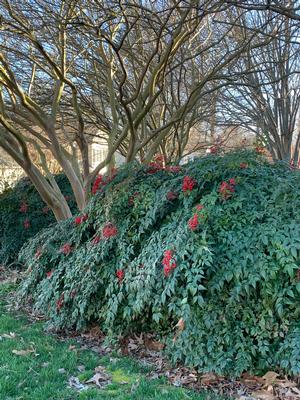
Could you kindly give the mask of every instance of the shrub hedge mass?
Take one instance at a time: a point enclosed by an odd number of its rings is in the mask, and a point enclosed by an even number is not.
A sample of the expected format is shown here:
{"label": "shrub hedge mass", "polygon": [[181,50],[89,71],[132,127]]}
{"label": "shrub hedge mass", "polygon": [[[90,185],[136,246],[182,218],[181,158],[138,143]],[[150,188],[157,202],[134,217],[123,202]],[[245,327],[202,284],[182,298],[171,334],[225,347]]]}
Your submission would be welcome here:
{"label": "shrub hedge mass", "polygon": [[142,167],[135,165],[119,171],[112,180],[99,179],[96,193],[83,215],[44,230],[23,249],[19,260],[27,265],[28,275],[20,290],[20,296],[31,296],[37,309],[47,314],[50,324],[56,328],[69,327],[83,328],[91,322],[98,321],[102,329],[111,335],[126,334],[132,331],[157,331],[166,343],[166,350],[174,362],[181,361],[205,371],[239,375],[245,370],[254,372],[278,368],[293,374],[300,374],[300,271],[299,266],[300,234],[300,174],[281,164],[270,164],[254,153],[243,151],[224,156],[210,155],[180,167]]}
{"label": "shrub hedge mass", "polygon": [[[27,240],[35,235],[44,228],[55,222],[55,219],[53,214],[42,200],[40,196],[28,178],[22,178],[14,187],[6,189],[0,196],[0,265],[8,264],[13,262],[17,259],[18,253],[23,245]],[[73,211],[76,209],[75,203],[72,196],[72,192],[67,180],[64,175],[56,175],[56,181],[67,197],[70,206]]]}

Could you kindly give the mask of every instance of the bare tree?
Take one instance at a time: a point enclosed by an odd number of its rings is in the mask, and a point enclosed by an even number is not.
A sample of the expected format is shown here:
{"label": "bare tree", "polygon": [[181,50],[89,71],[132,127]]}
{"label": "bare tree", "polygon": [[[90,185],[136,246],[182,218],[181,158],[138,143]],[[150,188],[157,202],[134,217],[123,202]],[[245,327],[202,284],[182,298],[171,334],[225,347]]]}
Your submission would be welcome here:
{"label": "bare tree", "polygon": [[[298,31],[298,26],[294,24],[292,20],[284,16],[280,16],[283,28],[273,41],[263,48],[250,50],[242,56],[234,67],[233,74],[237,78],[232,85],[227,87],[223,92],[221,106],[223,117],[230,123],[235,123],[246,127],[256,133],[259,140],[266,144],[274,159],[298,162],[299,156],[300,133],[299,127],[300,93],[300,47]],[[268,17],[253,13],[253,24],[259,19]],[[277,18],[271,22],[274,26],[279,22]]]}
{"label": "bare tree", "polygon": [[[179,147],[174,154],[182,154],[191,129],[205,113],[205,104],[214,92],[227,84],[236,60],[245,53],[272,41],[279,27],[269,26],[269,20],[264,20],[253,30],[244,30],[236,36],[236,22],[240,17],[235,7],[218,0],[137,1],[93,0],[68,1],[28,0],[21,2],[14,0],[0,0],[1,26],[0,83],[1,87],[0,108],[0,145],[26,172],[47,204],[54,212],[58,220],[71,216],[69,208],[48,168],[45,148],[49,151],[59,164],[70,182],[79,210],[83,209],[88,199],[91,183],[105,165],[113,166],[116,151],[123,152],[128,163],[137,157],[148,163],[162,145],[172,142]],[[107,141],[108,151],[107,158],[92,170],[89,161],[89,140],[93,134]],[[40,156],[39,164],[34,161],[28,147],[33,145]],[[233,15],[228,25],[224,23],[229,15]]]}
{"label": "bare tree", "polygon": [[299,0],[260,0],[256,1],[250,0],[224,0],[229,5],[233,5],[241,9],[249,11],[270,11],[276,14],[281,15],[293,20],[300,21],[300,4]]}

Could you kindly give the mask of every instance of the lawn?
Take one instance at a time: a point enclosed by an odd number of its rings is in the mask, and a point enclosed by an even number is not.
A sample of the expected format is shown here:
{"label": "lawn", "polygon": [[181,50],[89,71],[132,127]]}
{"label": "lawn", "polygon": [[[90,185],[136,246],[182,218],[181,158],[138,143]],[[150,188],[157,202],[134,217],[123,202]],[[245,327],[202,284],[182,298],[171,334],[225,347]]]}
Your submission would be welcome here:
{"label": "lawn", "polygon": [[[11,289],[9,285],[0,283],[0,343],[0,400],[94,400],[103,399],[136,400],[140,399],[175,400],[179,399],[202,400],[222,400],[226,398],[207,393],[197,393],[171,386],[161,379],[149,380],[146,376],[147,370],[139,365],[137,361],[129,358],[108,356],[102,357],[91,351],[83,350],[73,340],[59,341],[53,336],[45,334],[43,330],[43,324],[39,322],[32,323],[22,313],[11,313],[6,310],[4,298]],[[100,366],[104,367],[106,372],[111,378],[111,383],[101,389],[93,385],[88,389],[80,392],[73,388],[67,387],[70,376],[78,378],[81,383],[91,378],[95,373],[95,368]]]}

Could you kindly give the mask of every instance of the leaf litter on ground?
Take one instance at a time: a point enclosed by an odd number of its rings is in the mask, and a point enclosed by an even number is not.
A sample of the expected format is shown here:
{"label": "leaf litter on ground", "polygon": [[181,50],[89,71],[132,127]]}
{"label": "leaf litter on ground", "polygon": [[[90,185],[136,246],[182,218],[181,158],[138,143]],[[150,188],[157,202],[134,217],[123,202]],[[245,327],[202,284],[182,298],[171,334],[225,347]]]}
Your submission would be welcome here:
{"label": "leaf litter on ground", "polygon": [[[183,387],[197,391],[206,390],[210,390],[219,395],[230,396],[239,400],[300,400],[300,390],[299,383],[287,377],[281,376],[277,373],[273,371],[269,371],[263,376],[255,376],[245,373],[238,379],[228,378],[211,373],[200,373],[192,368],[187,368],[183,366],[172,367],[162,352],[165,345],[160,342],[155,334],[147,333],[140,333],[139,335],[135,334],[129,337],[120,338],[119,349],[120,356],[127,356],[132,357],[137,360],[139,364],[152,370],[146,375],[150,379],[167,378],[168,382],[174,386],[179,387]],[[72,334],[72,338],[76,339],[77,343],[85,349],[90,349],[95,351],[101,355],[107,355],[113,350],[103,344],[105,337],[99,328],[93,327],[91,330],[82,334]],[[110,357],[112,364],[118,360],[116,358]],[[182,327],[184,322],[180,321],[179,326],[179,331]],[[95,384],[100,387],[102,384],[100,379],[99,385]]]}
{"label": "leaf litter on ground", "polygon": [[[244,373],[239,379],[227,378],[211,373],[202,374],[192,368],[187,368],[183,366],[172,367],[162,352],[165,344],[158,340],[157,335],[149,333],[142,333],[122,338],[119,343],[119,349],[120,355],[133,357],[140,365],[152,369],[146,376],[151,379],[166,377],[173,386],[180,386],[195,390],[210,390],[220,395],[230,396],[240,400],[300,400],[300,379],[292,379],[272,371],[267,372],[264,376],[254,376]],[[102,356],[112,353],[112,348],[103,344],[105,337],[99,326],[95,325],[85,332],[81,333],[75,332],[53,332],[53,335],[63,341],[71,339],[75,339],[79,347],[70,344],[69,350],[76,352],[80,350],[91,350]],[[92,385],[99,388],[107,386],[111,381],[110,375],[106,372],[104,367],[100,367],[91,378],[81,383],[78,377],[70,376],[69,381],[69,386],[79,391],[88,389]],[[0,282],[6,282],[15,283],[17,279],[17,274],[0,269]],[[42,320],[44,316],[33,314],[29,304],[25,308],[21,307],[33,322]],[[175,331],[174,342],[184,327],[184,320],[179,320],[175,327]],[[23,350],[12,350],[15,355],[24,356],[34,353],[35,349],[27,349]],[[2,334],[0,339],[15,339],[15,334],[11,332],[7,334]],[[16,305],[10,295],[8,309],[16,309]],[[116,361],[118,358],[110,358]],[[128,382],[120,382],[125,385]]]}

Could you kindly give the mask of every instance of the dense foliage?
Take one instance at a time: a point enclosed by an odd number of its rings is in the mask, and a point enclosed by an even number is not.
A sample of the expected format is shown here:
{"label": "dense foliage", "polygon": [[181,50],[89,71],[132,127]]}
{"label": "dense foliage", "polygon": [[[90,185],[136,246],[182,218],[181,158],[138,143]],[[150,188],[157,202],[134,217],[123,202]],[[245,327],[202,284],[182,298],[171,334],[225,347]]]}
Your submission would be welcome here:
{"label": "dense foliage", "polygon": [[[31,183],[28,178],[22,178],[12,187],[5,190],[0,196],[0,265],[8,264],[15,261],[20,250],[24,243],[42,229],[56,221],[53,214],[41,199],[39,194]],[[69,184],[64,175],[57,175],[56,180],[58,184],[67,198],[72,209],[75,210],[75,203],[72,199],[72,192]]]}
{"label": "dense foliage", "polygon": [[300,353],[298,344],[300,339],[300,271],[299,267],[300,233],[300,175],[283,164],[269,164],[261,156],[247,152],[237,152],[225,156],[211,155],[196,160],[180,168],[176,167],[162,168],[160,161],[145,167],[134,166],[120,171],[112,180],[99,178],[96,184],[96,193],[83,215],[44,230],[23,249],[20,260],[28,267],[28,275],[20,291],[20,296],[30,296],[38,310],[48,315],[51,326],[80,328],[96,320],[108,335],[126,334],[131,331],[148,330],[157,331],[166,343],[166,350],[174,362],[179,360],[205,371],[238,375],[244,371],[261,371],[272,368],[281,368],[289,373],[300,374]]}

